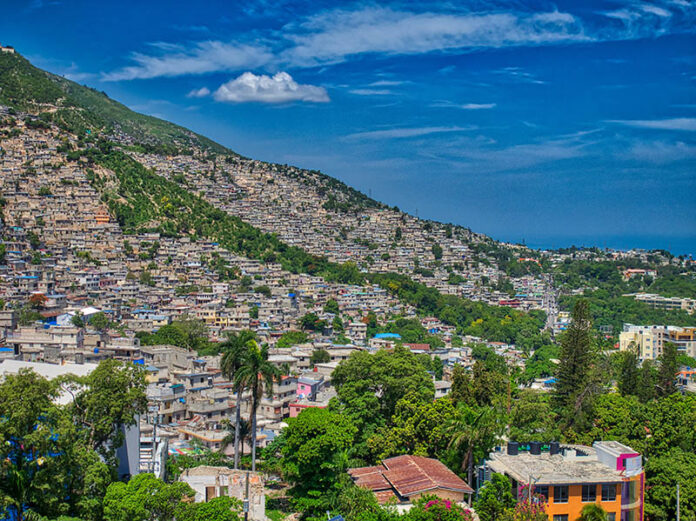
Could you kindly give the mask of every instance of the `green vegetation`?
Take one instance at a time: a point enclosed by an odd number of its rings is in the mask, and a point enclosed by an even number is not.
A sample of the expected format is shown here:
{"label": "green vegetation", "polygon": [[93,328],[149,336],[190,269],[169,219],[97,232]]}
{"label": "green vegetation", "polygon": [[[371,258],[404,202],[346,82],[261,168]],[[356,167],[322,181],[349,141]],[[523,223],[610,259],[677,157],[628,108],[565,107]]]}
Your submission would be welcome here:
{"label": "green vegetation", "polygon": [[491,306],[484,303],[471,301],[450,295],[443,295],[435,289],[414,281],[404,275],[389,273],[385,274],[367,274],[370,282],[378,284],[406,302],[416,307],[421,313],[434,316],[446,323],[457,327],[458,334],[466,334],[496,341],[513,343],[527,352],[546,344],[544,338],[540,331],[545,321],[545,313],[537,310],[525,313],[507,307]]}
{"label": "green vegetation", "polygon": [[122,132],[134,139],[142,150],[172,153],[195,146],[211,152],[235,155],[231,151],[204,137],[166,121],[133,112],[125,106],[109,98],[103,93],[41,70],[33,66],[19,54],[0,53],[0,103],[21,110],[38,113],[43,110],[42,104],[56,104],[59,108],[54,114],[43,112],[41,116],[83,137],[88,131],[100,131],[107,135],[117,131]]}
{"label": "green vegetation", "polygon": [[637,301],[633,297],[612,296],[605,290],[587,291],[581,296],[564,296],[559,299],[560,306],[565,309],[572,309],[577,301],[585,300],[589,303],[590,313],[596,327],[611,326],[615,333],[621,331],[623,323],[640,324],[665,324],[681,326],[696,326],[696,315],[690,315],[684,311],[654,309],[645,303]]}
{"label": "green vegetation", "polygon": [[276,345],[280,348],[289,348],[299,344],[305,343],[309,341],[309,336],[303,331],[287,331],[281,335]]}
{"label": "green vegetation", "polygon": [[224,496],[212,499],[204,503],[193,503],[194,492],[187,483],[179,482],[169,484],[157,479],[151,474],[140,474],[131,478],[128,483],[116,482],[110,485],[104,499],[104,521],[237,521],[241,519],[242,503],[237,499]]}
{"label": "green vegetation", "polygon": [[[146,406],[144,374],[136,366],[123,364],[114,360],[106,360],[87,377],[65,377],[50,381],[29,370],[22,370],[16,375],[7,375],[0,385],[0,459],[4,462],[0,467],[0,516],[14,518],[23,510],[18,519],[29,519],[31,514],[53,518],[62,515],[75,516],[87,521],[100,521],[103,517],[103,500],[109,486],[116,479],[117,463],[115,451],[124,441],[122,426],[133,426]],[[64,406],[53,402],[62,393],[70,393],[75,398]]]}

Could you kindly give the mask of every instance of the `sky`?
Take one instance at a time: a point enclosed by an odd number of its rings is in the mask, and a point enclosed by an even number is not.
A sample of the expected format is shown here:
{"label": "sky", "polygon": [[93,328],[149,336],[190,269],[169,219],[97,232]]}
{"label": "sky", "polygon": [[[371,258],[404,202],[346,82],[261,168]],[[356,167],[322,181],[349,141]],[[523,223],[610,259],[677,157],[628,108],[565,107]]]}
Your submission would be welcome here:
{"label": "sky", "polygon": [[510,1],[358,2],[268,0],[233,2],[3,0],[0,21],[0,43],[12,45],[39,67],[104,91],[133,109],[178,123],[209,137],[248,157],[321,170],[388,204],[421,217],[460,224],[498,239],[542,247],[582,246],[666,248],[676,253],[696,253],[696,0]]}

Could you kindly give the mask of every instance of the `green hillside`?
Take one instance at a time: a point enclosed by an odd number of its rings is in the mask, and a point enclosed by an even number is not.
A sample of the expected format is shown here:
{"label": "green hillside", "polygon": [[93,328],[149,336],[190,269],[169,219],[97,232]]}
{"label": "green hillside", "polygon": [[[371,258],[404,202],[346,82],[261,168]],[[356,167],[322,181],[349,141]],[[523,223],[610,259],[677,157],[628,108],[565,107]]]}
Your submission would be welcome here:
{"label": "green hillside", "polygon": [[[34,67],[28,60],[19,54],[0,53],[0,103],[15,109],[40,115],[73,132],[100,131],[110,135],[122,135],[136,143],[157,148],[164,152],[174,152],[183,148],[197,147],[217,153],[235,154],[223,146],[182,127],[154,117],[140,114],[111,99],[104,93],[84,86]],[[50,105],[59,107],[55,112],[48,112]]]}

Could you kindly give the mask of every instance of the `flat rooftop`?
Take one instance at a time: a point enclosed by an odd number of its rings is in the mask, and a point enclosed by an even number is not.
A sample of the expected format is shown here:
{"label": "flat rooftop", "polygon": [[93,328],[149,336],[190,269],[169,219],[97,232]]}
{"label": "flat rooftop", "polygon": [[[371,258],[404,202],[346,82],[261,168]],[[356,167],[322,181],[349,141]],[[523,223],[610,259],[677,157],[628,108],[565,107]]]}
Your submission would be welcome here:
{"label": "flat rooftop", "polygon": [[598,460],[595,449],[583,446],[582,451],[588,455],[574,455],[566,447],[566,455],[560,454],[553,455],[541,452],[540,456],[522,452],[514,456],[509,455],[505,452],[499,452],[491,453],[490,458],[486,460],[486,465],[495,472],[506,474],[520,482],[525,483],[529,482],[530,477],[540,485],[595,483],[614,483],[622,481],[625,476],[622,472],[611,468]]}

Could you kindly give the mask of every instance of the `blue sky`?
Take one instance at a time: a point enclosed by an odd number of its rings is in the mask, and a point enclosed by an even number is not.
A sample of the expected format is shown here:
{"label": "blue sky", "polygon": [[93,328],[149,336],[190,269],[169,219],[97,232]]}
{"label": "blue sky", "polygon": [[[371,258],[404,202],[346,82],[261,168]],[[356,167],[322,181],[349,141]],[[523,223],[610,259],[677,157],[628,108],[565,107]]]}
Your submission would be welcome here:
{"label": "blue sky", "polygon": [[665,247],[679,253],[696,253],[696,2],[690,0],[545,2],[541,1],[395,2],[264,1],[234,2],[171,2],[4,0],[0,25],[0,42],[13,45],[38,66],[104,91],[134,109],[190,127],[249,157],[322,170],[385,202],[422,217],[457,223],[500,239],[554,247],[581,244],[620,247]]}

